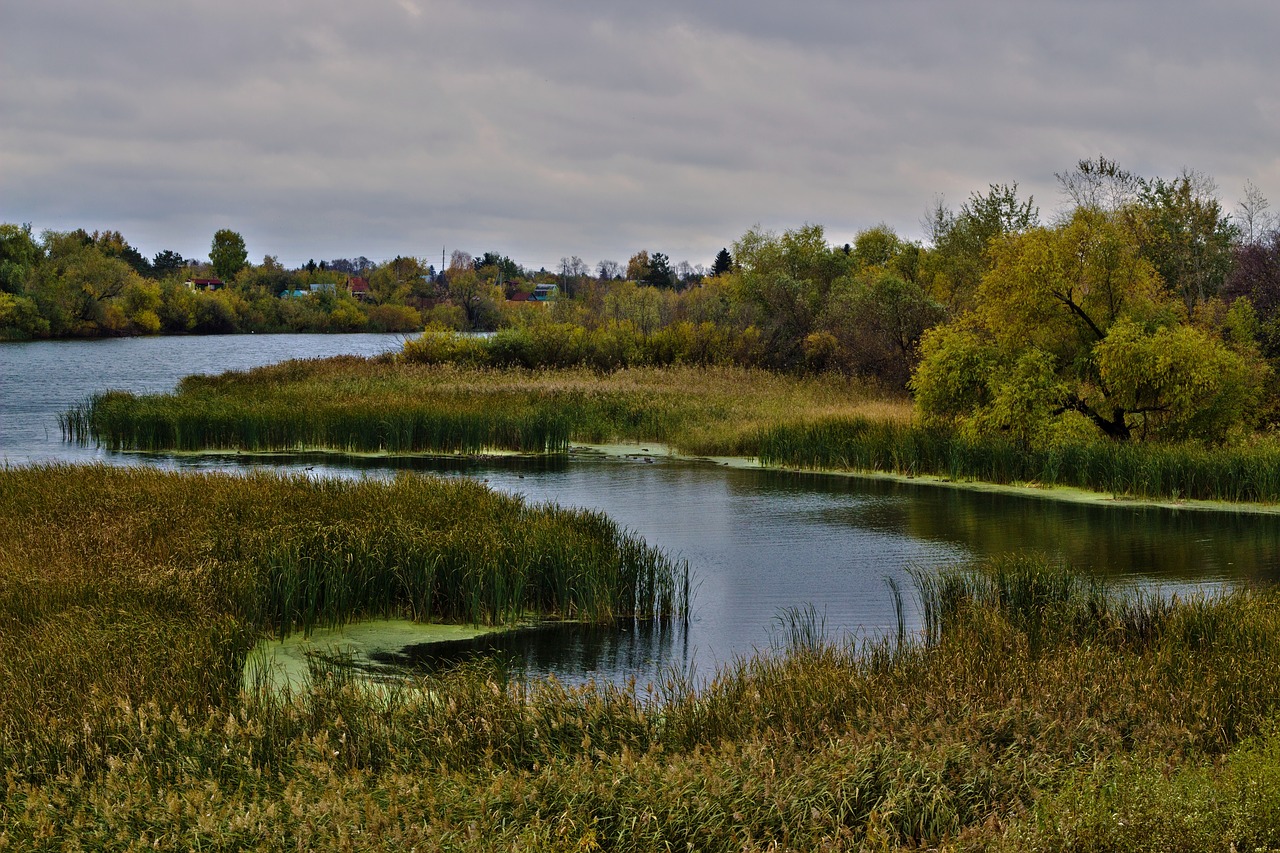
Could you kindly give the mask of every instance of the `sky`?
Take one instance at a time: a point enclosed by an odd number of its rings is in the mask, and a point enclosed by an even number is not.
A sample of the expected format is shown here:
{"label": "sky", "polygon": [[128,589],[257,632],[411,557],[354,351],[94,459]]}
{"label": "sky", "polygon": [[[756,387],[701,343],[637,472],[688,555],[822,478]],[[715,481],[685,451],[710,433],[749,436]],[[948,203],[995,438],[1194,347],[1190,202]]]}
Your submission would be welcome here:
{"label": "sky", "polygon": [[641,248],[709,267],[716,252],[754,227],[777,231],[817,222],[836,245],[881,222],[909,239],[924,239],[921,219],[938,198],[954,208],[992,183],[1017,183],[1047,217],[1065,204],[1054,175],[1102,154],[1141,176],[1171,176],[1190,168],[1215,178],[1225,210],[1233,210],[1250,180],[1280,208],[1280,90],[1275,85],[1280,6],[1272,0],[1073,0],[1062,2],[971,0],[711,0],[707,2],[584,0],[146,0],[0,0],[0,220],[56,230],[118,230],[148,257],[167,249],[206,259],[214,231],[228,227],[243,234],[252,261],[272,254],[290,267],[327,258],[417,256],[438,264],[442,250],[505,253],[525,266],[555,268],[564,257],[625,262]]}

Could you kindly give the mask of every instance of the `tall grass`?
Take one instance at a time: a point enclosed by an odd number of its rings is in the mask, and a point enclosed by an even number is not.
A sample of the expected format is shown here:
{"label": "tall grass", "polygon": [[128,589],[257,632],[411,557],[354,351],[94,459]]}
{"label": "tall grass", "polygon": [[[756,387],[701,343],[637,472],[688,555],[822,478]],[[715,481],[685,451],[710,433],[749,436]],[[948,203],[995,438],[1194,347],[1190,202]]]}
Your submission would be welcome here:
{"label": "tall grass", "polygon": [[100,394],[62,415],[63,432],[72,440],[97,441],[114,450],[298,451],[324,449],[352,452],[474,454],[494,451],[563,454],[572,442],[654,441],[694,455],[755,457],[765,465],[936,476],[961,481],[1076,487],[1108,494],[1149,499],[1272,503],[1280,501],[1280,443],[1263,438],[1226,447],[1098,441],[1035,449],[998,438],[969,438],[949,430],[913,425],[908,401],[884,396],[842,377],[793,377],[732,367],[636,367],[605,374],[579,368],[534,371],[342,357],[334,359],[294,362],[215,377],[190,377],[171,395]]}
{"label": "tall grass", "polygon": [[638,368],[603,375],[587,369],[543,370],[473,368],[344,357],[295,362],[215,377],[188,377],[171,395],[100,394],[62,415],[63,432],[74,441],[95,440],[114,450],[234,450],[257,451],[319,449],[399,453],[479,453],[494,449],[531,453],[564,453],[570,441],[601,443],[620,440],[667,442],[689,453],[730,454],[750,449],[741,444],[757,430],[799,412],[834,415],[875,414],[906,418],[909,410],[901,401],[885,401],[856,383],[837,377],[799,379],[737,368]]}
{"label": "tall grass", "polygon": [[971,439],[943,429],[854,416],[826,418],[774,425],[760,431],[754,440],[755,454],[764,464],[824,469],[886,472],[912,476],[933,475],[959,481],[972,480],[1001,484],[1032,483],[1047,487],[1069,486],[1117,495],[1156,499],[1179,499],[1269,503],[1280,501],[1280,444],[1263,440],[1235,446],[1171,445],[1101,441],[1042,449],[1027,448],[997,438]]}
{"label": "tall grass", "polygon": [[[1154,848],[1150,838],[1252,849],[1280,844],[1275,720],[1280,708],[1280,599],[1265,589],[1190,599],[1124,597],[1035,559],[1003,560],[940,574],[918,571],[916,592],[926,616],[923,634],[859,645],[825,638],[815,609],[798,607],[784,623],[784,649],[728,665],[699,690],[676,674],[650,689],[515,682],[485,663],[371,693],[340,669],[317,668],[306,690],[226,690],[246,635],[286,621],[260,602],[281,600],[264,580],[301,572],[298,586],[325,592],[291,612],[321,614],[329,601],[375,609],[404,579],[359,572],[330,596],[331,563],[397,561],[419,552],[449,553],[413,525],[483,533],[481,519],[525,512],[520,529],[540,524],[520,502],[409,477],[391,484],[325,483],[81,469],[31,469],[0,472],[0,677],[1,845],[14,849],[214,849],[705,850]],[[574,516],[574,535],[609,554],[606,519]],[[433,571],[484,574],[484,563],[448,567],[443,556]],[[335,518],[334,526],[302,524],[316,512]],[[570,568],[541,567],[576,586]],[[484,554],[506,553],[495,535]]]}

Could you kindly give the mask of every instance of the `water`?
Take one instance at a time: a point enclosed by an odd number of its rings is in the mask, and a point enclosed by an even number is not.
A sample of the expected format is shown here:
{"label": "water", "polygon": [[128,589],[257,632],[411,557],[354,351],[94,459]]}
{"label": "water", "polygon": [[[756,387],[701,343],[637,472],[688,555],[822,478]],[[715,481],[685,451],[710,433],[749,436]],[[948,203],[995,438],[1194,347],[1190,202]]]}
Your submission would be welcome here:
{"label": "water", "polygon": [[695,583],[694,612],[687,624],[664,627],[629,625],[586,631],[562,626],[445,650],[409,649],[395,659],[463,656],[488,643],[488,652],[511,656],[532,675],[553,673],[562,678],[654,679],[668,667],[693,668],[704,675],[728,660],[770,647],[779,634],[779,616],[785,609],[812,604],[831,635],[875,636],[894,629],[895,615],[887,578],[910,588],[908,570],[1016,551],[1047,553],[1085,572],[1108,575],[1118,583],[1185,592],[1280,580],[1280,518],[1252,514],[1084,504],[863,478],[731,468],[638,452],[623,458],[580,453],[568,460],[445,461],[414,459],[387,460],[285,455],[263,458],[146,456],[118,454],[62,443],[56,413],[100,390],[167,391],[186,373],[241,369],[293,357],[377,353],[399,346],[397,335],[285,335],[0,344],[0,458],[12,464],[45,461],[85,461],[241,470],[258,465],[309,471],[312,476],[386,476],[405,468],[484,480],[493,488],[541,501],[599,509],[690,565]]}

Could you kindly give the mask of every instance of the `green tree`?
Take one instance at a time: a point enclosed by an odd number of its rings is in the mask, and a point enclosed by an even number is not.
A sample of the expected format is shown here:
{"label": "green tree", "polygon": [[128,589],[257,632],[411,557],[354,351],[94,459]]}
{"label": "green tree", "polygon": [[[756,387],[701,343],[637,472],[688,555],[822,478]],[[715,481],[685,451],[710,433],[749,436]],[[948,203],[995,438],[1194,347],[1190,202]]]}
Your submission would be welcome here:
{"label": "green tree", "polygon": [[392,260],[385,262],[372,271],[368,277],[370,291],[373,301],[378,304],[403,304],[410,295],[428,295],[427,290],[434,291],[434,287],[430,285],[427,269],[418,258],[398,256]]}
{"label": "green tree", "polygon": [[109,231],[99,232],[95,231],[91,236],[92,241],[104,255],[121,259],[131,266],[140,276],[152,276],[152,269],[150,261],[131,245],[127,241],[119,231]]}
{"label": "green tree", "polygon": [[227,229],[221,229],[216,232],[212,241],[210,253],[210,261],[215,274],[224,281],[230,281],[249,262],[243,237],[237,232]]}
{"label": "green tree", "polygon": [[4,223],[0,225],[0,291],[16,294],[23,293],[27,278],[38,263],[43,259],[44,253],[40,246],[33,237],[30,224],[19,225]]}
{"label": "green tree", "polygon": [[731,254],[727,248],[722,248],[717,254],[713,262],[711,269],[711,276],[714,277],[731,272],[733,268],[733,259]]}
{"label": "green tree", "polygon": [[1076,431],[1075,418],[1113,439],[1203,437],[1214,441],[1253,416],[1265,371],[1255,351],[1226,343],[1221,336],[1190,325],[1129,231],[1116,215],[1082,207],[1064,224],[1011,235],[991,244],[992,268],[982,279],[977,296],[978,308],[924,334],[921,344],[921,361],[910,383],[924,419],[950,422],[975,433],[1003,433],[1027,444],[1043,444],[1059,431]]}
{"label": "green tree", "polygon": [[991,242],[1006,235],[1021,233],[1036,226],[1039,221],[1039,212],[1032,197],[1020,200],[1015,183],[1011,185],[990,185],[986,195],[974,193],[958,212],[952,212],[940,202],[933,208],[926,223],[933,245],[926,257],[926,274],[931,284],[933,297],[955,313],[971,309],[981,278],[991,267],[988,251]]}
{"label": "green tree", "polygon": [[1189,313],[1217,294],[1231,269],[1232,255],[1238,232],[1216,197],[1216,187],[1210,179],[1196,172],[1185,172],[1176,178],[1143,181],[1137,202],[1129,208],[1129,216],[1143,254],[1153,265],[1171,292],[1180,298]]}
{"label": "green tree", "polygon": [[171,250],[164,250],[154,256],[151,264],[153,276],[158,279],[163,279],[185,270],[188,263],[179,252]]}
{"label": "green tree", "polygon": [[815,322],[825,307],[833,284],[850,272],[850,257],[828,245],[822,225],[808,224],[780,235],[752,228],[733,246],[741,298],[754,308],[753,322],[759,325],[774,367],[787,369],[805,364],[804,340],[815,330]]}
{"label": "green tree", "polygon": [[671,288],[675,279],[668,258],[663,252],[655,252],[650,257],[648,267],[640,283],[659,288]]}
{"label": "green tree", "polygon": [[853,279],[844,279],[837,283],[818,323],[839,347],[830,367],[838,366],[847,372],[874,376],[894,386],[904,387],[916,363],[921,336],[929,328],[942,320],[945,311],[918,284],[904,280],[890,272],[879,271]]}
{"label": "green tree", "polygon": [[27,294],[39,307],[41,315],[49,321],[51,333],[55,336],[89,336],[126,332],[128,320],[115,301],[129,285],[142,280],[124,260],[104,254],[84,230],[69,232],[45,232],[42,236],[47,259],[35,269],[27,284]]}

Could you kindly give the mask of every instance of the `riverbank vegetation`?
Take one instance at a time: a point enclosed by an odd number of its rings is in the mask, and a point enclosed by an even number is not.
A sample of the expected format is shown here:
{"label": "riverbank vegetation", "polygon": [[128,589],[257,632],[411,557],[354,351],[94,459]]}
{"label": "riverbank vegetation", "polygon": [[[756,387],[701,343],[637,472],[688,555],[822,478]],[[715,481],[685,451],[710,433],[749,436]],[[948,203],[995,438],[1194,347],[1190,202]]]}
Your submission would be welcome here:
{"label": "riverbank vegetation", "polygon": [[[416,363],[403,356],[369,358],[349,357],[295,362],[209,377],[187,377],[173,395],[103,394],[63,416],[69,437],[98,440],[112,449],[157,451],[214,449],[255,451],[313,449],[393,453],[566,452],[570,442],[651,441],[665,443],[687,453],[706,455],[751,455],[753,434],[790,417],[869,417],[879,421],[909,420],[911,410],[905,400],[885,397],[855,381],[832,375],[802,378],[732,367],[642,367],[601,374],[585,368],[538,370]],[[474,339],[445,336],[452,346],[476,347]]]}
{"label": "riverbank vegetation", "polygon": [[[913,242],[882,226],[864,229],[842,244],[814,224],[776,234],[753,227],[718,254],[709,268],[673,263],[661,252],[638,251],[626,264],[602,260],[593,274],[579,258],[565,258],[556,271],[530,271],[498,252],[455,252],[444,269],[407,256],[376,264],[363,258],[337,259],[288,271],[271,257],[249,265],[242,237],[226,228],[215,235],[208,265],[163,252],[149,262],[116,231],[33,234],[20,226],[0,225],[0,337],[289,330],[510,330],[510,334],[483,354],[488,363],[596,367],[727,364],[796,374],[834,372],[891,388],[911,388],[923,415],[973,433],[1000,433],[1028,445],[1046,445],[1059,436],[1092,429],[1112,439],[1223,440],[1280,422],[1280,399],[1271,378],[1280,359],[1280,234],[1261,194],[1249,186],[1235,215],[1227,215],[1212,180],[1189,170],[1170,178],[1137,176],[1100,156],[1058,176],[1066,203],[1048,218],[1013,185],[994,185],[951,210],[940,202],[928,212],[926,241]],[[574,327],[576,339],[541,333],[547,325]],[[442,359],[448,350],[423,344],[418,357]]]}
{"label": "riverbank vegetation", "polygon": [[[333,563],[310,576],[376,578],[384,561],[412,576],[414,555],[431,551],[429,529],[446,538],[456,514],[473,545],[509,512],[537,535],[540,512],[474,486],[408,477],[389,483],[342,483],[101,469],[43,468],[0,471],[0,668],[7,686],[0,698],[0,844],[16,849],[410,849],[835,849],[878,848],[1184,850],[1276,847],[1278,796],[1280,603],[1268,589],[1181,600],[1120,594],[1036,559],[1011,559],[916,576],[921,631],[860,643],[822,635],[818,621],[796,611],[786,648],[735,663],[700,685],[676,672],[651,689],[526,683],[484,663],[374,691],[317,661],[310,685],[287,696],[242,685],[240,667],[249,639],[283,621],[264,605],[289,565]],[[610,552],[618,543],[599,517],[550,511],[555,531],[538,549]]]}
{"label": "riverbank vegetation", "polygon": [[[432,332],[407,346],[405,355],[364,359],[352,357],[289,363],[211,377],[187,377],[174,395],[102,394],[63,416],[68,437],[98,441],[113,450],[258,452],[324,449],[358,453],[566,453],[571,443],[656,442],[689,456],[750,457],[775,467],[875,472],[1005,484],[1076,487],[1112,495],[1151,499],[1272,503],[1280,501],[1280,445],[1262,435],[1229,443],[1112,441],[1087,431],[1044,446],[1030,446],[1001,434],[969,434],[949,424],[921,423],[907,400],[834,374],[806,378],[725,366],[634,367],[603,373],[583,367],[533,370],[520,366],[462,366],[491,363],[504,343]],[[545,348],[556,334],[572,342],[579,334],[568,326],[545,328],[536,341]],[[443,350],[444,363],[430,363]]]}
{"label": "riverbank vegetation", "polygon": [[6,520],[0,541],[0,670],[8,686],[0,698],[0,719],[13,721],[42,707],[77,709],[116,694],[133,700],[197,686],[211,702],[236,694],[245,655],[258,638],[378,617],[500,625],[550,618],[609,623],[616,618],[667,619],[684,614],[688,598],[686,570],[599,513],[528,504],[469,480],[403,476],[389,482],[170,473],[152,469],[61,466],[0,470],[0,510]]}

